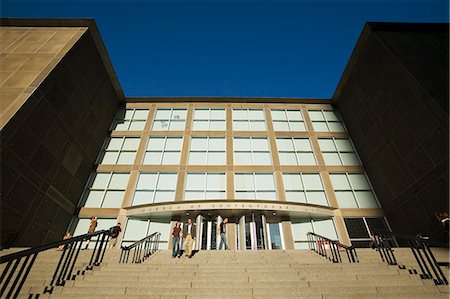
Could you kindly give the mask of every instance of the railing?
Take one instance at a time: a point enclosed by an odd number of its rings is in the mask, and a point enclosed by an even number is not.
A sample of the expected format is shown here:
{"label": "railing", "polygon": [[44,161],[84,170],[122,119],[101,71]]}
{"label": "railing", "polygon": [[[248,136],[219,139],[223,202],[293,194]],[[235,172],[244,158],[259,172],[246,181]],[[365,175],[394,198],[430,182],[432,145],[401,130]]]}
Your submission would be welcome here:
{"label": "railing", "polygon": [[161,234],[162,233],[156,232],[128,246],[121,246],[121,252],[119,260],[119,263],[128,263],[131,251],[133,251],[131,262],[134,263],[141,263],[159,249],[159,242]]}
{"label": "railing", "polygon": [[2,232],[0,236],[0,250],[2,250],[10,248],[19,235],[19,231],[17,230],[13,231]]}
{"label": "railing", "polygon": [[[432,279],[436,285],[448,285],[448,281],[441,269],[440,264],[436,259],[430,248],[430,238],[428,237],[419,235],[415,236],[404,235],[391,232],[377,232],[373,234],[373,248],[378,251],[382,260],[390,265],[398,265],[400,269],[406,269],[406,267],[398,263],[393,250],[389,242],[389,238],[395,238],[405,240],[408,244],[417,263],[421,272],[419,276],[423,279]],[[448,244],[435,244],[432,244],[439,247],[444,247]],[[418,273],[415,269],[411,269],[409,273],[416,274]]]}
{"label": "railing", "polygon": [[[311,232],[307,233],[307,237],[309,249],[313,251],[326,258],[334,263],[342,263],[341,251],[344,250],[350,263],[355,263],[359,262],[355,247],[345,245],[336,240],[333,240]],[[327,244],[329,248],[327,249]]]}
{"label": "railing", "polygon": [[[103,230],[92,233],[83,235],[25,250],[0,257],[0,264],[7,263],[0,277],[0,298],[16,298],[20,292],[28,276],[39,253],[51,249],[57,248],[63,246],[62,252],[57,265],[50,282],[44,289],[42,293],[52,293],[55,286],[63,286],[67,280],[74,280],[77,275],[84,275],[84,270],[92,270],[93,266],[98,266],[102,262],[106,249],[109,237],[108,230]],[[83,241],[90,240],[96,236],[95,245],[89,262],[85,268],[81,270],[77,270],[74,275],[74,268],[82,246]],[[8,289],[8,294],[4,294]]]}

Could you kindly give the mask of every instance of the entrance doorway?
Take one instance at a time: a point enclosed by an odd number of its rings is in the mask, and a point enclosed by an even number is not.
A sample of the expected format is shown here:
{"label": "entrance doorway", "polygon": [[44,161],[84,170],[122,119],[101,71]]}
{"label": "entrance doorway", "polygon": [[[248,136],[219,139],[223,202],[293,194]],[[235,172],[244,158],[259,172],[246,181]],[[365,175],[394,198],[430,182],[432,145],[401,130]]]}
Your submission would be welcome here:
{"label": "entrance doorway", "polygon": [[242,216],[237,227],[239,231],[238,238],[239,249],[252,250],[269,250],[284,249],[284,242],[281,228],[279,222],[274,222],[268,223],[265,216],[259,214],[254,213]]}
{"label": "entrance doorway", "polygon": [[222,220],[220,216],[212,218],[206,218],[200,214],[197,218],[198,235],[199,239],[198,250],[213,250],[217,249],[218,245],[219,236],[218,235],[218,228]]}

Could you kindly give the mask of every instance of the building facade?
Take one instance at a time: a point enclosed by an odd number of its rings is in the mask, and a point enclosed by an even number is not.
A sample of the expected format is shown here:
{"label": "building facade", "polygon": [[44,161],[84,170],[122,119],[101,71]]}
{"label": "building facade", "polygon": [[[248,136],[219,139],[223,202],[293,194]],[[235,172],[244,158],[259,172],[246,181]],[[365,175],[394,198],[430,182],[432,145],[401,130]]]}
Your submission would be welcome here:
{"label": "building facade", "polygon": [[[383,212],[340,117],[327,100],[296,99],[296,103],[284,103],[282,99],[253,99],[254,104],[236,99],[220,99],[194,98],[189,102],[177,102],[177,98],[167,99],[128,99],[125,107],[119,110],[111,126],[111,133],[105,140],[80,205],[79,219],[75,227],[76,234],[86,231],[91,216],[96,215],[105,227],[113,226],[117,220],[125,225],[123,243],[136,241],[155,231],[162,231],[162,241],[170,241],[169,232],[176,221],[186,222],[188,217],[197,222],[198,249],[216,249],[218,237],[217,228],[224,217],[229,218],[228,230],[230,247],[234,249],[281,249],[306,248],[306,233],[310,231],[349,243],[369,243],[368,227],[386,228]],[[364,225],[360,235],[349,236],[347,227],[354,228],[356,220]]]}
{"label": "building facade", "polygon": [[[371,48],[371,39],[375,37],[373,23],[366,26],[333,99],[176,97],[172,98],[125,98],[93,20],[42,20],[2,19],[2,45],[0,93],[3,97],[1,121],[2,159],[1,218],[2,246],[32,246],[59,240],[67,229],[76,235],[86,233],[90,216],[98,216],[99,229],[106,229],[120,222],[125,230],[119,240],[126,245],[153,232],[161,232],[161,248],[170,246],[170,230],[177,221],[185,222],[190,217],[197,225],[197,250],[216,249],[218,244],[218,226],[225,217],[229,219],[228,237],[230,248],[237,250],[265,250],[306,248],[306,232],[313,232],[357,246],[368,246],[371,230],[390,230],[390,223],[396,223],[392,229],[415,234],[414,229],[396,219],[396,209],[390,207],[382,181],[388,179],[390,185],[400,174],[388,172],[396,165],[387,160],[383,171],[373,170],[373,158],[367,154],[367,142],[378,148],[390,138],[389,122],[384,122],[387,131],[377,138],[369,133],[379,124],[359,125],[374,117],[353,116],[350,102],[355,101],[355,113],[359,113],[369,99],[375,103],[381,100],[365,94],[366,87],[376,90],[371,84],[359,83],[355,74],[368,59],[361,52],[378,53],[369,60],[384,56]],[[395,86],[379,86],[388,98],[399,89],[414,91],[417,87],[411,79],[401,77]],[[438,228],[431,221],[434,212],[430,208],[423,217],[413,221],[439,236]],[[436,202],[435,208],[448,209],[448,189],[446,195],[427,194],[427,200]],[[440,165],[438,179],[448,187],[448,168]],[[448,123],[445,146],[434,145],[448,162]],[[386,63],[393,72],[404,72],[404,66]],[[372,76],[382,80],[383,74],[371,68],[366,80]],[[417,163],[433,154],[415,157]],[[385,156],[380,153],[375,160],[379,163]],[[384,24],[389,28],[397,28],[395,24]],[[411,116],[407,121],[420,121]],[[426,36],[431,29],[420,32]],[[397,29],[401,33],[412,29]],[[419,210],[413,204],[408,209]],[[392,57],[392,50],[384,54]],[[437,35],[448,39],[448,34]],[[383,67],[381,62],[372,67]]]}

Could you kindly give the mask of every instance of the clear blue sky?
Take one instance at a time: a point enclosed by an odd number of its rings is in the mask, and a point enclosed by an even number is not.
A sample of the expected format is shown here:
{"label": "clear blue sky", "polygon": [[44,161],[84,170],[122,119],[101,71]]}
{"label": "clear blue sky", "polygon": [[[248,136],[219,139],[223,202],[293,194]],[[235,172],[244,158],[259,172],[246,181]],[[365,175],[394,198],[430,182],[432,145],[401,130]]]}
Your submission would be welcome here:
{"label": "clear blue sky", "polygon": [[278,1],[261,3],[256,1],[205,1],[201,2],[175,1],[105,1],[49,1],[23,1],[1,0],[1,17],[12,17],[95,18],[101,34],[125,94],[129,96],[222,96],[331,98],[342,74],[357,40],[366,21],[417,22],[448,22],[448,2],[444,0],[425,0],[417,1],[399,0],[385,1],[377,0],[343,1]]}

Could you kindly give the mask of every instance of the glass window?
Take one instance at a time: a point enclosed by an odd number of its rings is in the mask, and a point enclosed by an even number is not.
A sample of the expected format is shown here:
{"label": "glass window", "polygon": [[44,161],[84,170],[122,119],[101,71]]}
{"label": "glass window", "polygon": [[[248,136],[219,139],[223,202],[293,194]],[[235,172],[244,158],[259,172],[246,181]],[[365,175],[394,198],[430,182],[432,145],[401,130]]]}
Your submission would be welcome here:
{"label": "glass window", "polygon": [[200,108],[194,110],[193,130],[205,130],[226,131],[226,122],[225,124],[226,116],[225,109],[216,109]]}
{"label": "glass window", "polygon": [[[86,234],[88,230],[90,223],[90,219],[88,218],[79,218],[77,224],[73,233],[73,236],[78,236]],[[105,230],[106,230],[113,226],[117,225],[117,219],[113,218],[97,218],[97,224],[96,231]],[[98,237],[97,236],[92,238],[88,248],[93,249],[95,246],[95,241]]]}
{"label": "glass window", "polygon": [[321,149],[326,165],[339,165],[354,166],[361,165],[357,157],[355,152],[349,139],[343,138],[319,138],[319,145]]}
{"label": "glass window", "polygon": [[334,221],[331,219],[325,219],[323,220],[314,220],[312,221],[313,225],[313,228],[315,233],[330,239],[334,240],[338,239],[336,231],[334,224]]}
{"label": "glass window", "polygon": [[137,184],[134,196],[132,205],[134,206],[138,205],[175,201],[175,192],[177,180],[177,173],[158,173],[140,173]]}
{"label": "glass window", "polygon": [[124,194],[128,183],[129,177],[129,173],[93,173],[94,178],[89,181],[91,181],[90,186],[86,192],[87,195],[86,200],[84,207],[93,207],[116,208],[120,208],[122,204]]}
{"label": "glass window", "polygon": [[336,230],[333,219],[315,219],[313,220],[304,220],[301,222],[292,222],[291,229],[292,227],[292,233],[296,248],[300,248],[303,249],[308,248],[307,240],[307,234],[310,232],[318,234],[325,237],[333,240],[337,240],[338,238]]}
{"label": "glass window", "polygon": [[225,150],[226,146],[225,137],[192,137],[190,150],[189,157],[189,165],[226,165],[226,154]]}
{"label": "glass window", "polygon": [[331,110],[309,110],[308,113],[312,122],[315,131],[324,132],[344,132],[345,130],[338,116],[335,111]]}
{"label": "glass window", "polygon": [[273,174],[269,173],[235,173],[235,193],[236,199],[250,199],[273,200],[277,199],[276,191]]}
{"label": "glass window", "polygon": [[347,231],[353,246],[357,248],[365,247],[369,247],[371,242],[370,235],[375,231],[390,231],[388,224],[384,218],[367,218],[344,218],[345,223]]}
{"label": "glass window", "polygon": [[118,111],[115,117],[112,125],[110,130],[127,131],[140,131],[144,130],[145,125],[148,115],[148,109],[122,109]]}
{"label": "glass window", "polygon": [[233,109],[232,115],[233,117],[233,131],[262,131],[266,130],[265,120],[264,113],[263,109]]}
{"label": "glass window", "polygon": [[274,129],[276,131],[307,131],[304,123],[302,114],[300,110],[272,109],[271,112]]}
{"label": "glass window", "polygon": [[142,239],[147,236],[148,222],[148,220],[137,219],[133,219],[132,218],[128,219],[127,223],[123,237],[123,240],[129,241],[133,241],[135,242]]}
{"label": "glass window", "polygon": [[185,191],[185,199],[188,200],[215,199],[226,199],[226,178],[225,173],[188,173],[187,175]]}
{"label": "glass window", "polygon": [[379,205],[376,199],[372,189],[365,175],[364,174],[334,173],[329,175],[335,192],[339,207],[342,208],[379,208]]}
{"label": "glass window", "polygon": [[316,165],[316,161],[311,144],[309,138],[277,138],[277,144],[279,155],[281,165]]}
{"label": "glass window", "polygon": [[163,164],[168,165],[175,165],[179,164],[182,145],[183,142],[182,137],[150,137],[147,146],[144,158],[143,164],[154,164],[159,165]]}
{"label": "glass window", "polygon": [[253,137],[234,137],[234,165],[270,165],[272,164],[268,141],[267,138]]}
{"label": "glass window", "polygon": [[156,112],[155,118],[153,124],[152,131],[163,131],[167,130],[176,131],[181,131],[185,129],[185,124],[187,112],[187,109],[166,109],[158,108]]}
{"label": "glass window", "polygon": [[124,234],[123,236],[122,245],[125,246],[129,245],[153,233],[157,232],[161,232],[160,240],[159,249],[167,249],[167,243],[170,231],[170,222],[157,222],[146,220],[129,218],[131,219],[128,219]]}
{"label": "glass window", "polygon": [[283,179],[286,196],[286,200],[288,201],[304,203],[327,206],[329,205],[324,189],[320,175],[321,174],[315,173],[283,173]]}

